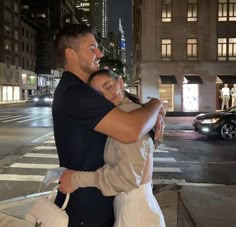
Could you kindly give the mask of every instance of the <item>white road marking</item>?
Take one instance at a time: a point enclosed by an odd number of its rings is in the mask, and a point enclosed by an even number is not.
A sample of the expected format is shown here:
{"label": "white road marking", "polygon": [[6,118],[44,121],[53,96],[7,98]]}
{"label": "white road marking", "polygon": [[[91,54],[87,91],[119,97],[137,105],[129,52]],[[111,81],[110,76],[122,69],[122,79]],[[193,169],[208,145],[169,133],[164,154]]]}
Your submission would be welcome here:
{"label": "white road marking", "polygon": [[13,164],[9,166],[12,168],[25,168],[40,169],[50,169],[59,167],[59,165],[57,164],[43,164],[27,163],[13,163]]}
{"label": "white road marking", "polygon": [[56,149],[56,146],[37,146],[39,147],[35,147],[34,150],[47,150]]}
{"label": "white road marking", "polygon": [[164,184],[166,185],[171,184],[175,184],[185,186],[200,186],[204,187],[205,185],[205,187],[214,186],[225,186],[224,184],[220,184],[204,183],[190,183],[185,181],[187,180],[181,179],[153,179],[152,182],[154,185],[158,185],[159,183],[159,185]]}
{"label": "white road marking", "polygon": [[55,144],[55,140],[49,140],[47,141],[43,142],[46,144]]}
{"label": "white road marking", "polygon": [[153,161],[158,162],[176,162],[176,159],[174,158],[169,158],[157,157],[153,157]]}
{"label": "white road marking", "polygon": [[46,117],[35,117],[25,120],[15,122],[17,123],[22,123],[35,120],[38,119],[43,119]]}
{"label": "white road marking", "polygon": [[214,161],[210,162],[212,161],[207,162],[201,161],[178,161],[175,163],[188,164],[218,164],[216,165],[221,164],[235,164],[236,162],[236,161],[222,161],[216,162],[218,161]]}
{"label": "white road marking", "polygon": [[153,172],[160,172],[158,173],[163,172],[182,172],[179,168],[171,167],[154,167],[153,170]]}
{"label": "white road marking", "polygon": [[58,156],[57,154],[50,154],[36,153],[27,153],[23,155],[23,157],[27,157],[38,158],[56,158],[57,160]]}
{"label": "white road marking", "polygon": [[29,116],[25,116],[23,117],[19,117],[8,120],[2,121],[4,123],[10,122],[18,120],[28,118],[32,118]]}
{"label": "white road marking", "polygon": [[171,147],[165,146],[161,146],[157,149],[163,150],[172,151],[178,151],[181,150],[177,147]]}
{"label": "white road marking", "polygon": [[9,117],[5,117],[0,119],[1,120],[11,119],[17,117],[21,117],[23,115],[16,115],[14,116],[10,115]]}
{"label": "white road marking", "polygon": [[156,151],[153,152],[164,153],[168,153],[170,151],[159,149],[160,148],[154,150]]}
{"label": "white road marking", "polygon": [[30,142],[35,143],[40,142],[41,139],[45,137],[49,136],[54,133],[52,132],[50,132],[40,137],[35,139],[32,141]]}
{"label": "white road marking", "polygon": [[36,175],[25,175],[9,174],[0,174],[0,180],[3,181],[31,181],[42,182],[44,178],[44,176]]}
{"label": "white road marking", "polygon": [[2,115],[0,118],[1,121],[3,119],[11,116],[13,115]]}
{"label": "white road marking", "polygon": [[183,179],[154,179],[152,180],[153,184],[176,184],[181,185],[179,184],[188,183]]}

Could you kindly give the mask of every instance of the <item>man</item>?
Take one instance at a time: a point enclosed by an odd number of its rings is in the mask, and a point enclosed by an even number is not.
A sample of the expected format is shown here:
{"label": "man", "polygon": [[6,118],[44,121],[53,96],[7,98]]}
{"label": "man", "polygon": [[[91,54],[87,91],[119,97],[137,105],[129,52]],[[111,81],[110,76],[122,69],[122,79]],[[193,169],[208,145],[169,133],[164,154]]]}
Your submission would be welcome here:
{"label": "man", "polygon": [[[94,171],[104,165],[103,153],[107,135],[119,141],[126,143],[134,142],[139,138],[143,136],[152,128],[155,123],[162,105],[159,100],[155,99],[150,100],[143,108],[130,112],[123,112],[90,87],[87,83],[90,74],[99,69],[100,58],[104,55],[98,48],[98,44],[91,29],[85,25],[71,24],[66,24],[57,34],[55,38],[55,44],[57,55],[65,70],[55,92],[52,110],[53,115],[54,131],[55,140],[59,157],[60,166],[75,170],[88,171]],[[72,193],[66,210],[69,216],[69,227],[76,227],[80,226],[93,227],[112,227],[114,223],[113,210],[113,197],[104,197],[98,189],[94,188],[83,188]],[[56,198],[56,204],[61,206],[65,197],[60,191]]]}

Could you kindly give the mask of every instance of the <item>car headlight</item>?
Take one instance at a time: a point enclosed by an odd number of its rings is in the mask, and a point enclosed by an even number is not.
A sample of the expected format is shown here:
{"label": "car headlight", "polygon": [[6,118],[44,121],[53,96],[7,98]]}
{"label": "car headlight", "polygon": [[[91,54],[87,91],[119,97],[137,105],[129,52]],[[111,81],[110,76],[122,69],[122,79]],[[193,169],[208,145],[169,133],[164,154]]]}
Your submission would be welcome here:
{"label": "car headlight", "polygon": [[208,118],[210,119],[205,119],[201,120],[201,123],[204,124],[210,124],[215,123],[221,118]]}
{"label": "car headlight", "polygon": [[45,98],[44,99],[45,102],[49,102],[50,100],[51,99],[47,97]]}
{"label": "car headlight", "polygon": [[39,100],[40,99],[36,97],[32,100],[35,102],[38,102]]}

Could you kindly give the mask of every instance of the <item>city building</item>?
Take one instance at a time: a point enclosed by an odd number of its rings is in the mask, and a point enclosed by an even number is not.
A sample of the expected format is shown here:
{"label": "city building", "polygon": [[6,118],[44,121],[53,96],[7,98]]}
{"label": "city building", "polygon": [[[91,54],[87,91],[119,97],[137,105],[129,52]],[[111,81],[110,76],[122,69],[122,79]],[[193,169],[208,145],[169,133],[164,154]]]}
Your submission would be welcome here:
{"label": "city building", "polygon": [[91,24],[91,0],[76,0],[76,6],[77,12],[76,10],[77,17],[81,23],[84,23],[88,25],[89,27]]}
{"label": "city building", "polygon": [[168,111],[189,112],[207,112],[221,109],[221,97],[220,92],[222,87],[227,83],[230,89],[236,82],[236,0],[181,0],[133,0],[133,76],[131,85],[131,91],[140,96],[143,102],[147,101],[149,97],[158,97],[165,102]]}
{"label": "city building", "polygon": [[119,29],[118,38],[119,42],[118,43],[118,55],[119,61],[120,59],[122,63],[125,64],[126,64],[126,52],[125,37],[123,27],[121,23],[121,19],[119,19]]}
{"label": "city building", "polygon": [[37,33],[38,28],[33,24],[26,18],[22,17],[21,20],[21,34],[20,32],[21,40],[21,56],[19,60],[20,60],[21,71],[20,75],[21,89],[21,99],[26,100],[27,100],[29,96],[36,95],[37,93],[37,74],[35,73],[35,69],[37,50],[37,45],[36,41]]}
{"label": "city building", "polygon": [[118,57],[117,52],[118,42],[118,38],[116,34],[117,33],[112,32],[108,32],[106,44],[107,53],[106,51],[105,54],[109,59],[117,59]]}
{"label": "city building", "polygon": [[36,41],[37,45],[36,47],[37,53],[35,67],[35,72],[37,75],[37,89],[40,94],[45,93],[53,93],[58,82],[60,77],[60,73],[56,68],[54,48],[54,38],[56,31],[60,28],[66,23],[78,23],[76,16],[75,0],[69,0],[65,1],[59,0],[53,0],[49,1],[43,0],[40,1],[36,0],[22,0],[22,16],[33,22],[37,27],[37,36]]}
{"label": "city building", "polygon": [[0,43],[2,44],[0,47],[0,102],[4,101],[16,101],[20,100],[21,96],[20,82],[21,66],[20,60],[21,58],[21,9],[19,1],[7,0],[9,1],[0,1]]}
{"label": "city building", "polygon": [[86,24],[91,26],[96,29],[97,32],[99,32],[101,37],[103,38],[107,38],[108,32],[108,5],[107,0],[76,0],[76,2],[77,14],[80,19],[80,22],[86,23]]}

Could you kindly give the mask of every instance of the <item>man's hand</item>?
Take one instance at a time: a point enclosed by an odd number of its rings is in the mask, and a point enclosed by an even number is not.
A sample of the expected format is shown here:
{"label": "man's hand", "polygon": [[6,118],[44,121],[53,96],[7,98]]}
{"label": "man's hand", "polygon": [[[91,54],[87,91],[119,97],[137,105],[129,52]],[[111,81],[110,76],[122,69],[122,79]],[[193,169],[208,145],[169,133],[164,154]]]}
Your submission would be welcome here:
{"label": "man's hand", "polygon": [[65,170],[60,178],[60,185],[59,190],[63,193],[71,193],[75,191],[76,189],[73,188],[72,183],[72,174],[76,171],[72,170],[66,169],[68,170]]}

